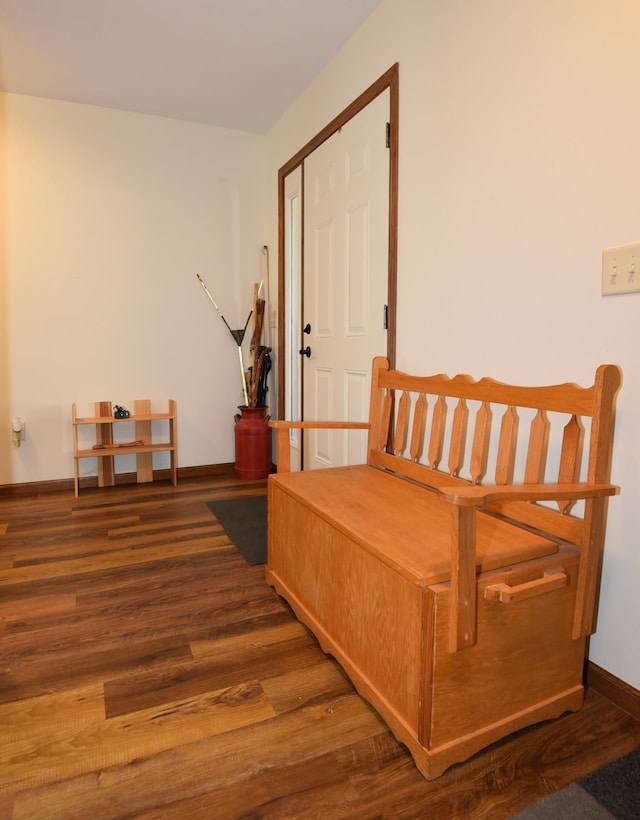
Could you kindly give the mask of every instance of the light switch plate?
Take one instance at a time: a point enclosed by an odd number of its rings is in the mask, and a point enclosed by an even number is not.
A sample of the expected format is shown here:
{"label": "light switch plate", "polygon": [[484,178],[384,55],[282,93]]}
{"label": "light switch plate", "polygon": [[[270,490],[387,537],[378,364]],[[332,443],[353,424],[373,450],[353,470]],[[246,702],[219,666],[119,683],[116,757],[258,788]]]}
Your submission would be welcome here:
{"label": "light switch plate", "polygon": [[610,295],[630,293],[640,291],[640,244],[632,244],[619,247],[606,249],[602,252],[602,295]]}

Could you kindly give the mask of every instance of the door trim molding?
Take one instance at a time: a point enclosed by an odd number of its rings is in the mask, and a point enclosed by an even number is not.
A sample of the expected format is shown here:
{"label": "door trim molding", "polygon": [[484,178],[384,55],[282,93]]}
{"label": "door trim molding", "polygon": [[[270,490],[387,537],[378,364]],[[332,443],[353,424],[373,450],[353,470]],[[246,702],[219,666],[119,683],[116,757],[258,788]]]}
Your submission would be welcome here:
{"label": "door trim molding", "polygon": [[399,64],[397,62],[370,86],[329,123],[278,170],[278,332],[277,336],[278,418],[283,418],[285,403],[285,364],[283,356],[285,348],[285,204],[284,188],[285,178],[294,170],[303,163],[305,158],[343,126],[380,94],[388,88],[390,92],[389,221],[388,252],[388,300],[387,354],[391,367],[395,367],[396,345],[397,238],[398,212],[399,75]]}

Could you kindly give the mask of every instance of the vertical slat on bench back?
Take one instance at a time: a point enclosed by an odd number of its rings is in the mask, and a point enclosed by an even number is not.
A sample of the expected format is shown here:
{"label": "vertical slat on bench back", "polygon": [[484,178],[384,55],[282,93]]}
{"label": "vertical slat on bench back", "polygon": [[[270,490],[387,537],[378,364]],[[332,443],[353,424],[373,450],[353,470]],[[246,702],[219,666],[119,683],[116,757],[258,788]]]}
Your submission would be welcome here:
{"label": "vertical slat on bench back", "polygon": [[542,410],[538,410],[531,424],[526,466],[524,476],[525,483],[543,483],[545,476],[549,442],[550,424],[547,414]]}
{"label": "vertical slat on bench back", "polygon": [[449,471],[452,476],[457,476],[462,469],[464,465],[465,448],[469,413],[467,405],[464,399],[459,399],[454,412],[450,451],[448,463]]}
{"label": "vertical slat on bench back", "polygon": [[518,429],[519,429],[519,419],[517,411],[515,407],[511,405],[506,410],[502,418],[495,476],[495,483],[498,485],[508,485],[513,483],[515,465]]}
{"label": "vertical slat on bench back", "polygon": [[434,405],[433,418],[429,443],[428,458],[428,464],[431,469],[438,470],[442,458],[444,443],[444,437],[447,414],[447,405],[443,396],[440,396]]}
{"label": "vertical slat on bench back", "polygon": [[403,391],[398,405],[398,409],[396,417],[396,425],[393,449],[394,455],[402,456],[404,452],[408,425],[409,421],[409,399],[407,391]]}
{"label": "vertical slat on bench back", "polygon": [[[576,483],[579,479],[583,450],[585,429],[581,419],[574,414],[564,428],[558,479],[559,483]],[[560,511],[567,515],[575,504],[571,501],[561,502]]]}
{"label": "vertical slat on bench back", "polygon": [[414,416],[414,422],[411,436],[410,455],[411,462],[417,462],[422,450],[424,443],[424,434],[428,405],[425,396],[421,394],[416,401]]}
{"label": "vertical slat on bench back", "polygon": [[477,414],[470,463],[470,479],[473,484],[481,484],[487,470],[491,429],[492,423],[492,411],[489,402],[483,402],[479,409]]}

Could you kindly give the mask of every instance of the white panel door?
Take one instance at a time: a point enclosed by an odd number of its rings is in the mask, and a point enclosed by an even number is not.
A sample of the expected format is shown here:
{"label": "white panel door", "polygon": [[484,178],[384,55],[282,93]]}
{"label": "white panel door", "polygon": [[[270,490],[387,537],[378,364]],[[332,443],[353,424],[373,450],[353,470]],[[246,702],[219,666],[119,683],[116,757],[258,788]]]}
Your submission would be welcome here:
{"label": "white panel door", "polygon": [[[303,416],[309,420],[367,420],[372,357],[387,354],[387,332],[385,326],[385,312],[388,298],[389,152],[386,142],[386,125],[389,119],[389,93],[387,89],[306,159],[304,166],[304,291],[303,325],[310,326],[302,345],[310,349],[309,357],[303,356]],[[304,468],[336,466],[364,461],[366,457],[366,434],[362,432],[314,431],[305,435]]]}

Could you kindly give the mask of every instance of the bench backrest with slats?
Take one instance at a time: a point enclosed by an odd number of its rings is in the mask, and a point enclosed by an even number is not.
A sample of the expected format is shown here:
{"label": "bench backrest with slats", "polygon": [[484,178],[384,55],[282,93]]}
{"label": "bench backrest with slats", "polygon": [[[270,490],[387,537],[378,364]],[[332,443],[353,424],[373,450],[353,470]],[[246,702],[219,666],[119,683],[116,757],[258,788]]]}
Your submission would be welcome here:
{"label": "bench backrest with slats", "polygon": [[[435,488],[459,484],[542,484],[609,483],[610,477],[616,395],[622,379],[618,366],[604,365],[597,369],[594,385],[585,388],[570,384],[536,387],[511,386],[486,378],[476,381],[463,374],[452,378],[442,375],[419,377],[389,369],[387,359],[376,358],[373,365],[368,463]],[[582,546],[593,538],[593,503],[587,500],[580,510],[567,501],[552,506],[522,501],[503,501],[490,504],[492,510],[556,537]],[[599,515],[601,519],[606,513],[606,499]]]}

